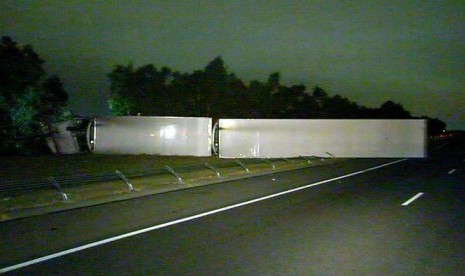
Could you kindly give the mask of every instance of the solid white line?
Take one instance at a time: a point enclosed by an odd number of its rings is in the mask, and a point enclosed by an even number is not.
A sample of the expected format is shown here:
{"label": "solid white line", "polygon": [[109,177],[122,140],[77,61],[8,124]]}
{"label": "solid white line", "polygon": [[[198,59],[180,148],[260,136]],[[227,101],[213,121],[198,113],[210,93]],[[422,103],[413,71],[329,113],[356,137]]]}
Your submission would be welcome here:
{"label": "solid white line", "polygon": [[456,170],[457,172],[457,169],[453,169],[449,171],[448,174],[453,174]]}
{"label": "solid white line", "polygon": [[415,200],[422,196],[424,193],[421,192],[417,194],[413,197],[402,204],[402,206],[406,206],[413,202]]}
{"label": "solid white line", "polygon": [[0,273],[4,273],[35,264],[70,254],[87,249],[109,243],[126,238],[177,224],[203,217],[226,211],[232,209],[251,204],[269,199],[291,193],[319,185],[353,176],[402,162],[408,159],[401,159],[395,161],[345,175],[300,187],[277,193],[240,203],[228,206],[203,213],[165,223],[146,228],[131,232],[88,244],[52,254],[14,265],[0,269]]}

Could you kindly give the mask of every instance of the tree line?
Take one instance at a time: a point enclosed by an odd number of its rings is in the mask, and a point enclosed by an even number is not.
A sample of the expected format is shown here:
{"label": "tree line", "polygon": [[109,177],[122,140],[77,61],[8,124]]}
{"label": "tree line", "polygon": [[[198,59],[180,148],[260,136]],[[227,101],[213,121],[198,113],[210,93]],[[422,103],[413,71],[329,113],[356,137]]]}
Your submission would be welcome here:
{"label": "tree line", "polygon": [[[386,101],[377,108],[368,108],[339,95],[330,96],[327,91],[317,86],[310,91],[303,85],[295,85],[287,86],[282,84],[280,73],[276,72],[270,74],[266,82],[254,80],[246,84],[234,74],[228,72],[222,58],[218,55],[201,70],[197,70],[192,73],[184,73],[165,67],[158,68],[152,64],[139,67],[135,67],[131,64],[125,65],[116,65],[108,75],[111,85],[111,95],[108,102],[110,111],[114,115],[174,116],[225,118],[271,118],[294,119],[410,119],[415,118],[402,105],[393,101]],[[437,119],[423,116],[428,122],[429,135],[439,134],[446,127],[445,123]]]}
{"label": "tree line", "polygon": [[44,62],[34,50],[31,45],[20,45],[7,36],[3,36],[0,42],[0,154],[14,154],[18,153],[29,154],[41,153],[48,150],[46,143],[46,138],[53,138],[56,123],[69,117],[66,108],[68,97],[61,81],[56,75],[48,76],[43,66]]}

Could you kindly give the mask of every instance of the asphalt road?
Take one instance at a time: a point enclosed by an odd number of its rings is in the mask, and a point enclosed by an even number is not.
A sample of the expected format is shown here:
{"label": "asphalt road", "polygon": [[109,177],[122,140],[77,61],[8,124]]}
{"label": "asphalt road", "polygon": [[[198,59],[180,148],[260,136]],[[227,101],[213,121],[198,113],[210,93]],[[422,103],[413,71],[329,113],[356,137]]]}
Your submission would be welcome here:
{"label": "asphalt road", "polygon": [[[0,269],[8,270],[20,265],[9,273],[21,274],[95,274],[244,275],[268,274],[273,275],[374,275],[385,274],[412,275],[419,274],[464,275],[465,193],[465,141],[454,140],[425,159],[400,160],[392,159],[358,159],[323,167],[311,168],[203,187],[14,221],[0,223]],[[254,202],[248,201],[299,187],[306,188]],[[242,202],[248,202],[240,206],[227,207]],[[139,234],[130,232],[146,228]],[[36,264],[24,263],[36,259]],[[211,214],[204,213],[212,210],[219,210]],[[126,238],[118,235],[129,233]],[[38,263],[39,257],[46,257]],[[55,253],[62,256],[49,256]]]}

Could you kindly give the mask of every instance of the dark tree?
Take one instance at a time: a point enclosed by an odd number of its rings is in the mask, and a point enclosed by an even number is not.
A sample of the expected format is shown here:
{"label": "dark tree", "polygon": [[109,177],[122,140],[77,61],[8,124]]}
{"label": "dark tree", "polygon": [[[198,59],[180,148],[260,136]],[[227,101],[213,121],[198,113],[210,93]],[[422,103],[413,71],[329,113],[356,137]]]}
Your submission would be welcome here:
{"label": "dark tree", "polygon": [[216,118],[235,118],[247,117],[250,113],[251,106],[246,87],[242,81],[233,74],[228,73],[222,57],[219,56],[214,59],[201,71],[194,72],[192,80],[195,84],[189,97],[193,99],[200,114],[200,116],[204,116]]}
{"label": "dark tree", "polygon": [[430,118],[426,116],[423,116],[420,118],[428,120],[427,121],[427,125],[428,135],[430,136],[434,136],[438,135],[442,133],[446,130],[446,123],[436,118]]}
{"label": "dark tree", "polygon": [[[323,89],[317,86],[309,93],[303,85],[284,86],[281,82],[281,76],[279,72],[270,73],[266,82],[255,80],[250,82],[248,86],[233,74],[228,72],[222,57],[218,55],[202,69],[189,73],[183,73],[164,67],[160,70],[151,64],[136,69],[131,65],[125,66],[117,65],[109,75],[111,83],[112,95],[109,102],[111,111],[115,115],[157,115],[188,116],[222,118],[280,118],[345,119],[405,119],[412,118],[411,114],[399,104],[392,101],[385,102],[378,108],[367,108],[339,95],[331,96]],[[441,129],[442,125],[434,120],[429,119],[430,129]]]}
{"label": "dark tree", "polygon": [[111,86],[111,95],[109,101],[109,106],[110,110],[113,115],[143,115],[147,116],[156,115],[170,115],[173,111],[173,101],[170,97],[169,91],[167,83],[171,75],[171,69],[164,67],[159,70],[153,65],[146,65],[135,69],[132,64],[126,66],[117,65],[109,75]]}
{"label": "dark tree", "polygon": [[37,85],[45,75],[45,71],[42,66],[43,66],[44,62],[33,49],[30,45],[20,46],[9,37],[5,36],[1,38],[0,47],[0,94],[4,97],[8,104],[12,104],[16,99],[18,97],[25,93],[25,92],[28,87]]}
{"label": "dark tree", "polygon": [[20,46],[9,37],[2,37],[0,45],[0,123],[1,127],[0,136],[0,149],[1,153],[36,152],[41,148],[45,148],[45,138],[50,138],[54,131],[53,125],[62,119],[68,98],[58,77],[54,76],[44,80],[46,74],[42,66],[44,62],[33,49],[30,45]]}
{"label": "dark tree", "polygon": [[195,84],[195,79],[190,75],[186,73],[174,72],[172,75],[172,80],[169,86],[170,93],[175,106],[173,111],[175,116],[184,116],[188,117],[193,116],[200,116],[197,108],[197,100],[193,96],[194,92],[197,88]]}
{"label": "dark tree", "polygon": [[303,95],[303,99],[299,107],[298,108],[298,114],[299,114],[301,118],[310,119],[319,119],[320,117],[321,110],[319,105],[315,98],[311,95],[307,93]]}
{"label": "dark tree", "polygon": [[199,82],[201,91],[197,90],[198,94],[202,96],[197,95],[202,101],[199,106],[201,107],[201,113],[204,116],[217,117],[224,116],[225,110],[227,107],[228,99],[226,95],[229,77],[226,70],[223,59],[219,56],[213,60],[204,68],[203,73],[199,75]]}
{"label": "dark tree", "polygon": [[250,96],[247,86],[239,79],[233,74],[229,74],[228,79],[227,88],[224,100],[225,107],[223,109],[222,113],[224,118],[252,118],[252,112],[253,108],[252,103]]}
{"label": "dark tree", "polygon": [[278,92],[281,86],[280,82],[281,78],[281,76],[279,72],[273,72],[275,73],[271,73],[268,78],[268,82],[267,82],[270,88],[271,93],[273,94]]}
{"label": "dark tree", "polygon": [[40,104],[37,108],[39,117],[38,120],[45,128],[46,132],[46,136],[50,138],[55,145],[56,150],[59,151],[59,146],[54,138],[54,134],[56,133],[55,125],[59,122],[66,119],[67,116],[64,112],[68,99],[68,95],[64,89],[61,80],[55,75],[54,75],[43,82],[39,100]]}
{"label": "dark tree", "polygon": [[326,104],[328,96],[328,93],[323,89],[317,86],[316,86],[313,88],[312,95],[318,105],[319,109],[319,112],[318,117],[321,118],[327,118],[328,116],[325,104]]}
{"label": "dark tree", "polygon": [[412,117],[409,111],[405,110],[403,106],[401,104],[395,103],[392,101],[387,101],[381,105],[380,110],[379,108],[380,119],[407,119],[412,118]]}
{"label": "dark tree", "polygon": [[154,65],[147,65],[136,69],[131,65],[125,66],[117,65],[109,75],[111,86],[111,96],[109,100],[109,106],[113,115],[145,115],[168,116],[189,116],[222,118],[237,117],[247,117],[251,108],[247,87],[233,74],[228,73],[221,57],[217,57],[206,65],[205,70],[198,70],[188,74],[172,71],[164,66],[160,71]]}
{"label": "dark tree", "polygon": [[110,112],[114,115],[118,116],[127,115],[135,115],[137,111],[139,101],[135,92],[134,70],[132,64],[126,65],[128,66],[117,65],[113,70],[108,76],[110,80],[110,84],[111,94],[109,101],[109,106]]}
{"label": "dark tree", "polygon": [[340,95],[336,95],[332,97],[327,97],[324,101],[324,110],[327,118],[334,119],[352,119],[357,118],[360,110],[359,106],[355,103],[350,101],[346,98],[340,96]]}
{"label": "dark tree", "polygon": [[303,115],[301,107],[303,103],[305,96],[305,92],[306,88],[302,85],[297,85],[289,87],[283,86],[279,87],[279,91],[273,94],[272,93],[273,107],[273,111],[272,118],[302,118]]}
{"label": "dark tree", "polygon": [[256,80],[250,82],[248,90],[249,100],[250,98],[252,108],[251,112],[252,114],[252,118],[270,118],[272,115],[272,90],[269,84],[263,83]]}

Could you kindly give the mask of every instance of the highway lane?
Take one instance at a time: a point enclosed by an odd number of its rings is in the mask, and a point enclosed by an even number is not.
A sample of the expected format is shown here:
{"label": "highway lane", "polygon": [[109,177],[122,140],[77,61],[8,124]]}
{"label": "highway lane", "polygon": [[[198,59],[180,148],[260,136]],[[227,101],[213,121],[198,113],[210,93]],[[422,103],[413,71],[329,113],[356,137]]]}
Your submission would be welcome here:
{"label": "highway lane", "polygon": [[[393,274],[434,273],[463,274],[464,193],[465,167],[463,146],[463,142],[451,144],[424,160],[412,160],[267,200],[138,235],[16,270],[17,273],[89,273],[112,274],[116,273],[139,274],[281,274],[375,274],[386,273]],[[185,200],[184,211],[174,205],[164,209],[177,210],[180,217],[243,200],[246,193],[251,198],[271,191],[266,189],[275,182],[275,190],[296,186],[282,183],[279,178],[292,180],[295,185],[301,185],[306,178],[306,184],[381,164],[388,160],[357,160],[358,164],[332,166],[318,170],[303,170],[278,176],[247,180],[253,183],[229,183],[223,189],[233,186],[227,193],[218,193],[217,186],[205,187],[182,198],[178,193],[166,195],[166,200],[173,200],[172,196],[178,195],[181,201]],[[75,233],[76,237],[67,242],[78,245],[95,240],[99,236],[109,236],[107,226],[100,230],[88,231],[95,234],[78,234],[79,227]],[[93,211],[84,208],[76,213],[56,214],[44,219],[61,221],[66,217],[84,221],[79,216]],[[136,223],[140,218],[127,221],[127,217],[119,214],[120,223],[111,223],[106,226]],[[136,225],[141,226],[150,222],[167,221],[169,210],[159,219],[148,219]],[[68,248],[69,244],[60,244],[41,253]],[[420,192],[424,194],[406,206],[401,205]],[[114,206],[105,204],[100,212],[101,216]],[[198,209],[192,211],[191,198],[195,197]],[[11,264],[25,257],[16,256],[6,264]],[[2,229],[8,231],[18,225],[13,223]],[[116,232],[123,233],[126,227],[118,226]],[[7,250],[16,251],[12,248],[3,248],[2,257]],[[117,212],[110,217],[117,222]],[[163,197],[157,197],[158,203],[163,202]],[[19,225],[27,225],[27,221],[20,221]]]}
{"label": "highway lane", "polygon": [[50,254],[80,245],[114,236],[123,233],[193,215],[270,194],[350,173],[388,162],[393,161],[382,159],[376,160],[360,159],[343,164],[343,163],[320,167],[275,174],[267,176],[217,184],[175,192],[162,194],[96,206],[36,217],[0,223],[0,240],[8,241],[0,244],[0,268],[11,264]]}

